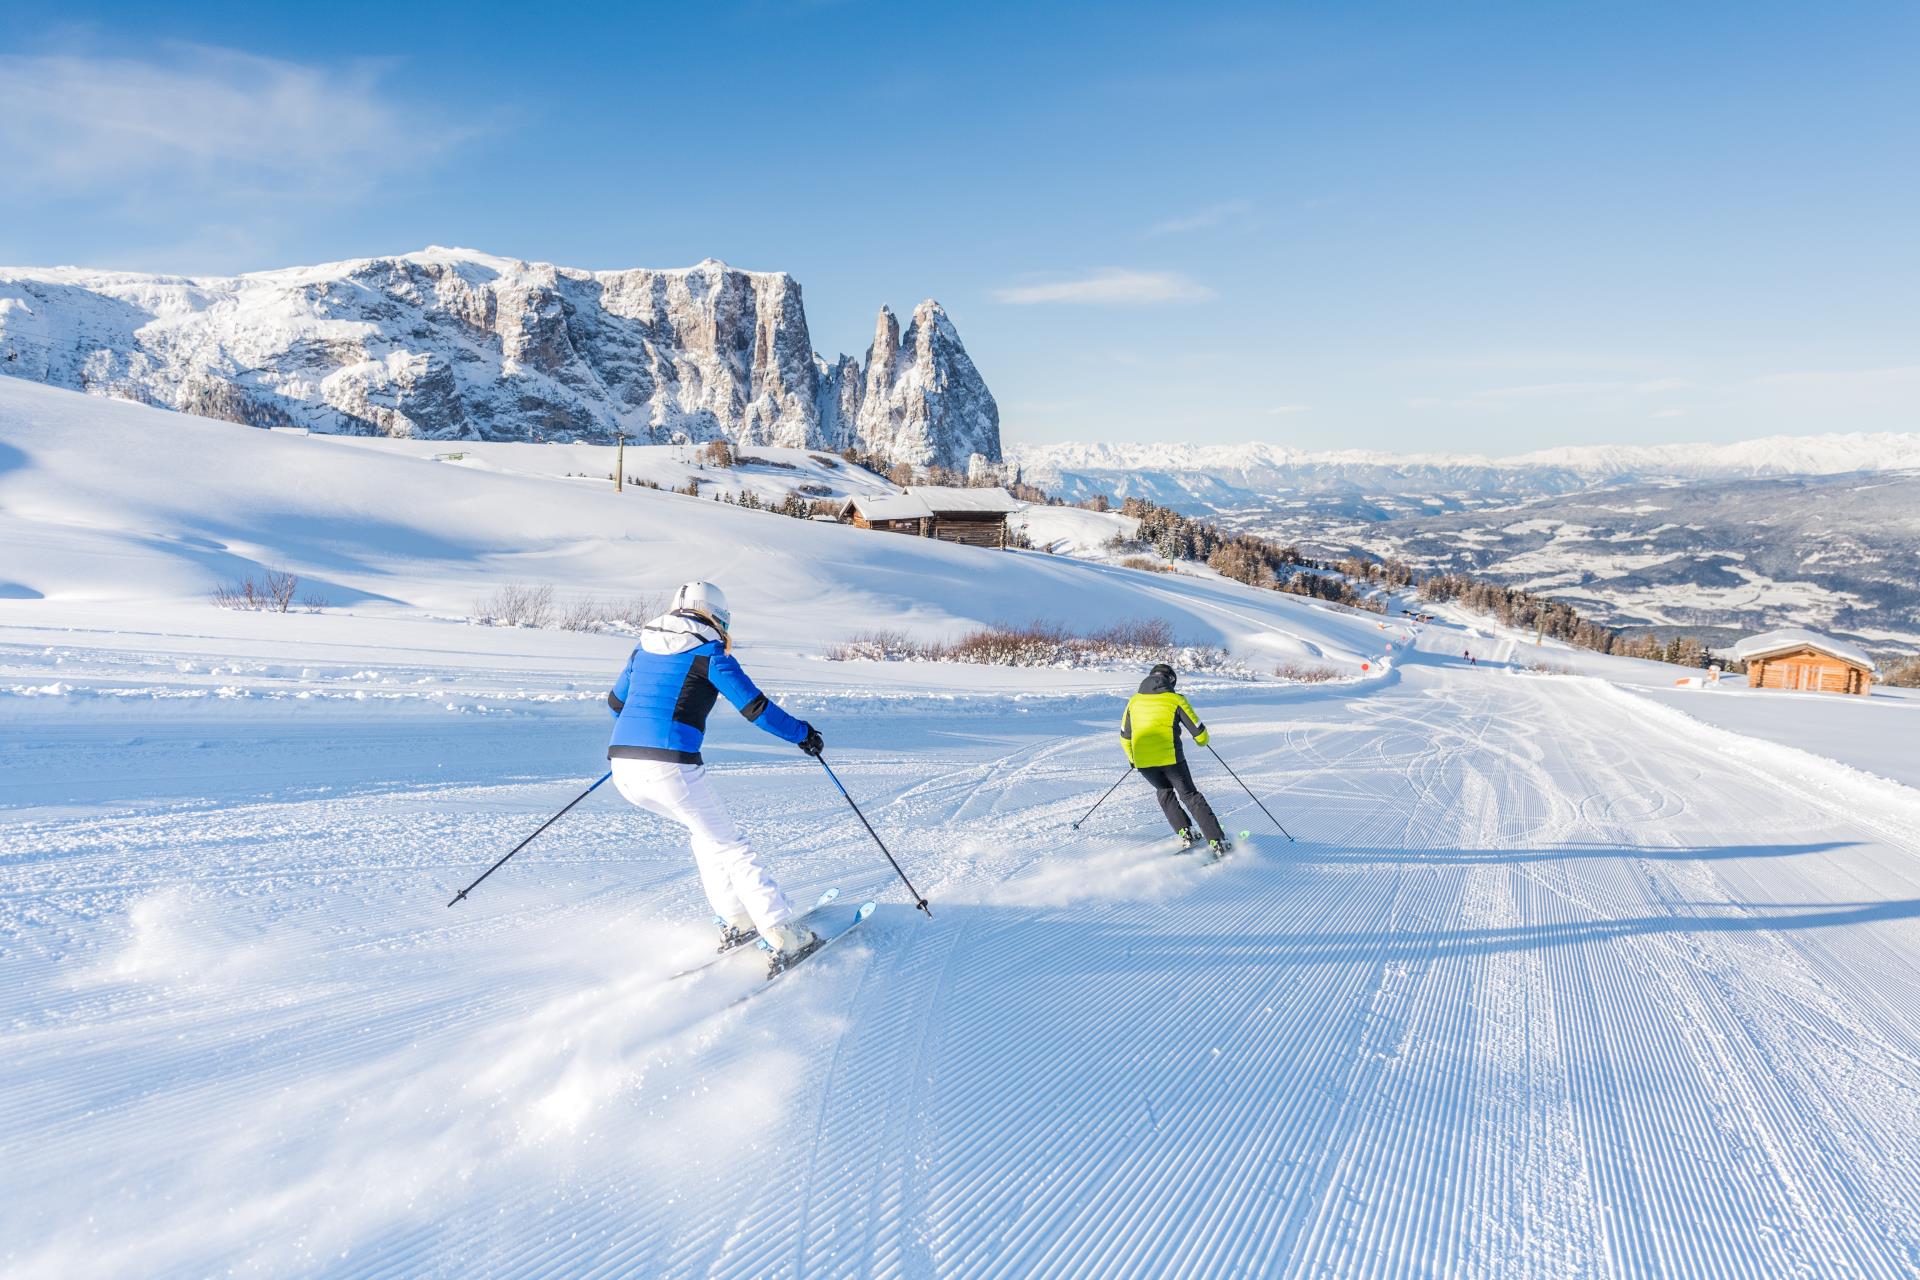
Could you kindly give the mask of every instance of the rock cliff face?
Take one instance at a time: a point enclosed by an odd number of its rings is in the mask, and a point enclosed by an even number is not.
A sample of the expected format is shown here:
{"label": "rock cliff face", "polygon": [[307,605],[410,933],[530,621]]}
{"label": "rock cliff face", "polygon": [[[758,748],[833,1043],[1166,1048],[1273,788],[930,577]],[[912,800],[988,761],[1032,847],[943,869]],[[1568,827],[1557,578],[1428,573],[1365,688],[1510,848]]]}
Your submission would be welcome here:
{"label": "rock cliff face", "polygon": [[223,278],[182,278],[71,269],[0,270],[0,373],[255,425],[303,425],[318,431],[457,439],[631,439],[869,449],[893,459],[965,468],[975,456],[1000,459],[997,406],[942,308],[930,300],[917,308],[904,340],[886,309],[865,368],[847,355],[830,362],[814,354],[798,283],[784,273],[743,272],[711,260],[683,270],[580,271],[459,250],[430,249],[420,253]]}
{"label": "rock cliff face", "polygon": [[892,310],[883,307],[869,352],[855,418],[858,438],[867,448],[890,458],[921,464],[932,463],[965,468],[972,454],[997,462],[1000,456],[998,408],[940,304],[929,299],[919,305],[903,338]]}

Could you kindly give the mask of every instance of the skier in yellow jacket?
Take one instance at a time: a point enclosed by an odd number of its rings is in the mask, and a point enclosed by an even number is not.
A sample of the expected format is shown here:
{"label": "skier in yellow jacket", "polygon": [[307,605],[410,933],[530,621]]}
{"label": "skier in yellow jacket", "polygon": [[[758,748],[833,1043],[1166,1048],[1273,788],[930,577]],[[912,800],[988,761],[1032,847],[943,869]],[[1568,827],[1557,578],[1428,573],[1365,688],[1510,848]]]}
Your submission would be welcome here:
{"label": "skier in yellow jacket", "polygon": [[1182,732],[1190,732],[1197,745],[1208,744],[1208,732],[1189,701],[1175,690],[1177,675],[1167,664],[1156,664],[1127,704],[1120,731],[1121,743],[1131,764],[1154,786],[1159,804],[1171,827],[1189,848],[1196,842],[1195,827],[1217,857],[1231,849],[1207,800],[1197,790],[1184,757]]}

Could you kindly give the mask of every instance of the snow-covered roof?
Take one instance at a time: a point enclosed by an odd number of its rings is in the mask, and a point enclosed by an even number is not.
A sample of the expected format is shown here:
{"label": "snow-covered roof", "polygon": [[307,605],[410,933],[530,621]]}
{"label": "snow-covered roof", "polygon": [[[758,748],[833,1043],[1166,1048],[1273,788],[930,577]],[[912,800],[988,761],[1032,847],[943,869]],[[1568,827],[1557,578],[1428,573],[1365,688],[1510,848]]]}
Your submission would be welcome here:
{"label": "snow-covered roof", "polygon": [[935,512],[957,512],[995,514],[1007,514],[1020,510],[1023,505],[1003,489],[996,487],[911,486],[908,490],[909,495],[922,501]]}
{"label": "snow-covered roof", "polygon": [[923,501],[909,493],[897,494],[863,494],[850,497],[842,510],[855,509],[868,521],[881,520],[885,521],[930,518],[934,512]]}
{"label": "snow-covered roof", "polygon": [[1865,651],[1852,644],[1803,629],[1788,628],[1755,635],[1739,641],[1733,648],[1734,656],[1743,661],[1802,648],[1809,648],[1871,671],[1876,669],[1874,662]]}

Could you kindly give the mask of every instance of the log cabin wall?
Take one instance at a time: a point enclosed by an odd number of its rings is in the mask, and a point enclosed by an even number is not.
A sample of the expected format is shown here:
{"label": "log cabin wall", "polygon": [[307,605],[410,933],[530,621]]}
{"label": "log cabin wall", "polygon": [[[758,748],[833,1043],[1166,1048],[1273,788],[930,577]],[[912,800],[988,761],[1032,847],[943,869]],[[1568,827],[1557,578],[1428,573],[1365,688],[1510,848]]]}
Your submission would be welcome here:
{"label": "log cabin wall", "polygon": [[1864,695],[1870,691],[1871,674],[1859,667],[1813,649],[1803,649],[1748,660],[1749,687],[1795,691],[1813,691]]}
{"label": "log cabin wall", "polygon": [[1006,520],[1004,515],[997,513],[949,513],[936,513],[933,523],[932,536],[940,540],[988,548],[1004,548],[1006,544]]}

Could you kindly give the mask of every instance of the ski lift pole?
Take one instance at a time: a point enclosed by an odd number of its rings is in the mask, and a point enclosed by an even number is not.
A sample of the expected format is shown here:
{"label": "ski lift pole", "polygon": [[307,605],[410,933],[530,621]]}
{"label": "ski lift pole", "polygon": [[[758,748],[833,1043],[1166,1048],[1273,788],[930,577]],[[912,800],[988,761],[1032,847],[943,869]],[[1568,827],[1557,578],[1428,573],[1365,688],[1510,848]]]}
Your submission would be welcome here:
{"label": "ski lift pole", "polygon": [[1081,819],[1070,824],[1070,828],[1077,831],[1082,824],[1090,818],[1093,814],[1134,771],[1135,767],[1130,764],[1128,770],[1095,803]]}
{"label": "ski lift pole", "polygon": [[1217,761],[1242,788],[1289,842],[1296,843],[1290,834],[1258,797],[1224,760],[1208,742],[1208,749]]}
{"label": "ski lift pole", "polygon": [[524,848],[562,816],[569,811],[611,777],[611,769],[603,776],[546,821],[530,835],[492,865],[483,874],[462,890],[446,905],[450,908],[466,897],[475,888],[508,860]]}
{"label": "ski lift pole", "polygon": [[829,778],[852,809],[912,896],[915,906],[931,919],[931,912],[928,900],[920,895],[857,804],[822,755],[815,755]]}

